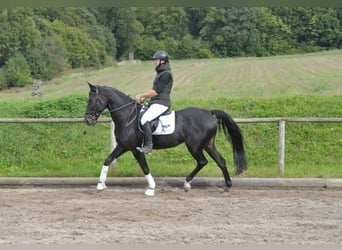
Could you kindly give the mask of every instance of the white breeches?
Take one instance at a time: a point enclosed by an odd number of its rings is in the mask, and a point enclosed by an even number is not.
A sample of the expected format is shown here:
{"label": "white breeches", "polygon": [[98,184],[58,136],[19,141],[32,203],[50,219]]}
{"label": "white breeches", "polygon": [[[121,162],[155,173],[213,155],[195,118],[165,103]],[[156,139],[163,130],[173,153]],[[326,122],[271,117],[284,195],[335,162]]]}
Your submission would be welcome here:
{"label": "white breeches", "polygon": [[158,117],[168,109],[168,107],[160,104],[152,104],[144,114],[141,119],[141,123],[143,126],[146,122],[150,122]]}

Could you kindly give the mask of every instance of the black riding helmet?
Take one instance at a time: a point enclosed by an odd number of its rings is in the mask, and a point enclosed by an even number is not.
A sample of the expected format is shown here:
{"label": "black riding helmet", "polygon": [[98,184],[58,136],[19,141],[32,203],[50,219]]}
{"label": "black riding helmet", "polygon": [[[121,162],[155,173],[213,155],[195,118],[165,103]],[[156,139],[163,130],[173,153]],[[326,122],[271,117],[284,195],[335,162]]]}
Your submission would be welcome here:
{"label": "black riding helmet", "polygon": [[158,51],[153,55],[152,59],[160,59],[166,62],[170,61],[169,60],[167,52],[163,51]]}

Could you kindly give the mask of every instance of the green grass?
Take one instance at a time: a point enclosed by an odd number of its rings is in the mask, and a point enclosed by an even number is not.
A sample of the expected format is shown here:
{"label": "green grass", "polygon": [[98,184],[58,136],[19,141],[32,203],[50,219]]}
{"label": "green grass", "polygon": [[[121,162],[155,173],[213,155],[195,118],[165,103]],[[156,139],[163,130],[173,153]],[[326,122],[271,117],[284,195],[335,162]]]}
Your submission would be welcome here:
{"label": "green grass", "polygon": [[[175,80],[173,96],[173,109],[179,109],[189,106],[195,106],[213,109],[222,109],[236,118],[259,117],[341,117],[342,100],[341,95],[342,86],[341,82],[342,50],[315,54],[261,58],[246,58],[173,61]],[[89,127],[84,124],[0,124],[0,176],[98,176],[102,165],[110,150],[110,124],[99,123],[94,127]],[[40,98],[30,97],[31,88],[5,90],[0,93],[0,117],[83,117],[87,99],[88,88],[86,81],[114,86],[133,96],[137,93],[150,87],[154,75],[152,63],[137,63],[98,70],[73,72],[44,84],[45,97]],[[327,177],[342,178],[342,123],[286,123],[286,152],[284,177]],[[278,123],[271,124],[239,124],[243,132],[249,168],[242,176],[259,177],[278,177]],[[183,144],[175,148],[153,152],[152,156],[147,156],[151,171],[156,176],[187,176],[196,164]],[[142,176],[142,172],[130,152],[118,158],[117,168],[109,171],[109,176]],[[230,172],[234,173],[232,154],[231,149],[223,134],[217,136],[217,147],[226,159]],[[198,176],[223,176],[213,161],[209,159],[209,164],[200,172]]]}
{"label": "green grass", "polygon": [[[255,58],[234,58],[190,60],[177,60],[170,62],[174,75],[173,101],[184,98],[194,100],[201,99],[263,97],[268,98],[301,95],[338,95],[342,94],[341,76],[342,50],[334,50],[310,54]],[[122,64],[118,66],[89,71],[83,70],[72,71],[64,76],[43,83],[44,100],[58,98],[62,96],[73,94],[84,94],[88,92],[87,81],[98,84],[115,87],[132,96],[151,87],[155,75],[153,62],[139,62],[135,64]],[[28,86],[20,89],[16,88],[0,92],[0,101],[21,100],[27,102],[38,98],[31,97],[32,87]]]}

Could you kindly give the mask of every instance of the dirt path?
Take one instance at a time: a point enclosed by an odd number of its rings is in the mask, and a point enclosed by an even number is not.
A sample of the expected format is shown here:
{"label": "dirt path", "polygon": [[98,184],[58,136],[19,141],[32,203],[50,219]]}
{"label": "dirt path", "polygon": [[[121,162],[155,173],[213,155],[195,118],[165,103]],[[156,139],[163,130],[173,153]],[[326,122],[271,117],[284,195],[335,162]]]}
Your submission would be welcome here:
{"label": "dirt path", "polygon": [[159,189],[155,197],[145,197],[142,189],[120,189],[116,187],[111,187],[100,193],[96,192],[94,187],[87,188],[36,188],[0,189],[0,244],[28,243],[41,244],[56,243],[60,244],[79,243],[91,244],[104,243],[228,243],[232,244],[247,243],[328,244],[342,244],[342,191],[326,190],[254,190],[234,189],[229,193],[223,193],[219,188],[201,189],[194,189],[187,193],[180,189],[172,187],[166,187]]}

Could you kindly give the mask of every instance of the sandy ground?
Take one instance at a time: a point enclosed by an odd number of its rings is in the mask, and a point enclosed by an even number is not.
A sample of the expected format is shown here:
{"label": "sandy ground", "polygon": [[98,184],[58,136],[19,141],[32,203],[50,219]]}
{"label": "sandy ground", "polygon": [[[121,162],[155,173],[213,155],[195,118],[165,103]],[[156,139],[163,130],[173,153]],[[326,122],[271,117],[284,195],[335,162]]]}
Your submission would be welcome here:
{"label": "sandy ground", "polygon": [[240,244],[244,243],[295,244],[342,244],[342,191],[322,189],[308,190],[232,189],[230,193],[225,193],[219,188],[214,187],[206,189],[200,188],[192,189],[188,194],[179,188],[165,186],[158,189],[155,197],[145,197],[143,188],[126,188],[110,187],[102,192],[97,192],[94,187],[72,188],[0,188],[0,244],[58,244],[141,243],[217,243]]}

